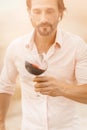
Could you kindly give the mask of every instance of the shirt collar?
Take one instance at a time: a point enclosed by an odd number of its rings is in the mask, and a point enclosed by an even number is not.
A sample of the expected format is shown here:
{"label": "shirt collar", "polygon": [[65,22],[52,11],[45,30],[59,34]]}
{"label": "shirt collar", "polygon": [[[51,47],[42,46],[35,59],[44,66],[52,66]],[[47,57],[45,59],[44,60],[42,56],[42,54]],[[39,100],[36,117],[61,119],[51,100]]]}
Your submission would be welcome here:
{"label": "shirt collar", "polygon": [[34,36],[35,30],[33,28],[32,32],[28,35],[28,38],[26,42],[26,48],[32,48],[32,43],[34,43]]}
{"label": "shirt collar", "polygon": [[[62,30],[63,29],[59,28],[58,27],[57,32],[55,41],[56,45],[57,43],[59,47],[60,46],[61,47],[63,43],[63,39]],[[32,48],[34,42],[34,38],[35,30],[33,28],[33,30],[30,34],[28,40],[27,38],[26,46],[28,49],[29,47]]]}
{"label": "shirt collar", "polygon": [[61,47],[63,43],[63,39],[62,30],[61,28],[58,28],[57,31],[55,42],[56,43]]}

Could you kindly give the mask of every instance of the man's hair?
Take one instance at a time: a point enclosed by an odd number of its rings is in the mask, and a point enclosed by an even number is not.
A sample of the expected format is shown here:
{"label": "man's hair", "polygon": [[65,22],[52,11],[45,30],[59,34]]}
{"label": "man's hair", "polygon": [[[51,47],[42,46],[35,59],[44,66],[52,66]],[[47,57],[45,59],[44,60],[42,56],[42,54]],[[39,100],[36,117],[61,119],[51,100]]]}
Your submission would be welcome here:
{"label": "man's hair", "polygon": [[[61,18],[62,20],[63,12],[66,10],[63,0],[57,0],[58,2],[58,8],[61,14]],[[26,2],[28,9],[31,9],[31,1],[33,0],[26,0]]]}

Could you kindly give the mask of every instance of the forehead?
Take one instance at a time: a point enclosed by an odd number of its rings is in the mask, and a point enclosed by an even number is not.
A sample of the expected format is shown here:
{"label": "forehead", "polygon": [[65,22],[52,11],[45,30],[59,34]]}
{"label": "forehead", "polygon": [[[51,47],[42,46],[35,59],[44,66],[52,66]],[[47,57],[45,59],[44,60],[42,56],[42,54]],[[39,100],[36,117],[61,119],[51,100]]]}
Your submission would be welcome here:
{"label": "forehead", "polygon": [[32,0],[32,4],[31,8],[56,8],[57,7],[58,9],[57,0]]}

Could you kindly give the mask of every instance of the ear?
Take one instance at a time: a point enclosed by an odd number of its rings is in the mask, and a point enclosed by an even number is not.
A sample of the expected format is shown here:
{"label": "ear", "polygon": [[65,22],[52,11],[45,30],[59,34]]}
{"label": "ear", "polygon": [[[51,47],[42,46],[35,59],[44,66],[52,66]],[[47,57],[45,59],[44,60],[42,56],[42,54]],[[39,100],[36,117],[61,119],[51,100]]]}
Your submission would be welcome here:
{"label": "ear", "polygon": [[27,11],[29,15],[31,14],[31,10],[27,7]]}
{"label": "ear", "polygon": [[59,16],[59,21],[61,21],[62,17],[62,13],[60,11]]}
{"label": "ear", "polygon": [[58,22],[61,21],[61,13],[58,13],[57,20]]}

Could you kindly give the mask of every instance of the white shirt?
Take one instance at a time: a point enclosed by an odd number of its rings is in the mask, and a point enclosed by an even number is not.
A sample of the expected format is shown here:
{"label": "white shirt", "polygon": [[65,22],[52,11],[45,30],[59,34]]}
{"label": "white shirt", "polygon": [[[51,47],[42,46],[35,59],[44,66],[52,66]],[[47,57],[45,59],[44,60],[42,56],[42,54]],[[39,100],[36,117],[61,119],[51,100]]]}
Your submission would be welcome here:
{"label": "white shirt", "polygon": [[[76,102],[69,99],[61,96],[57,97],[53,97],[45,95],[39,95],[35,92],[34,88],[34,84],[33,81],[34,75],[30,74],[25,68],[25,60],[26,58],[29,54],[31,52],[36,54],[37,50],[33,40],[34,32],[30,33],[30,34],[23,37],[17,39],[11,43],[7,50],[5,58],[4,66],[1,74],[0,81],[0,93],[6,93],[13,94],[15,89],[16,79],[19,74],[19,76],[21,85],[22,95],[22,110],[23,114],[22,125],[22,130],[79,130],[79,126],[77,113],[76,108]],[[59,29],[57,33],[56,39],[55,42],[49,50],[47,54],[48,62],[48,68],[46,72],[46,74],[54,76],[59,79],[63,79],[67,81],[68,83],[72,83],[77,82],[78,84],[82,84],[87,83],[87,44],[85,44],[83,40],[79,37]]]}

